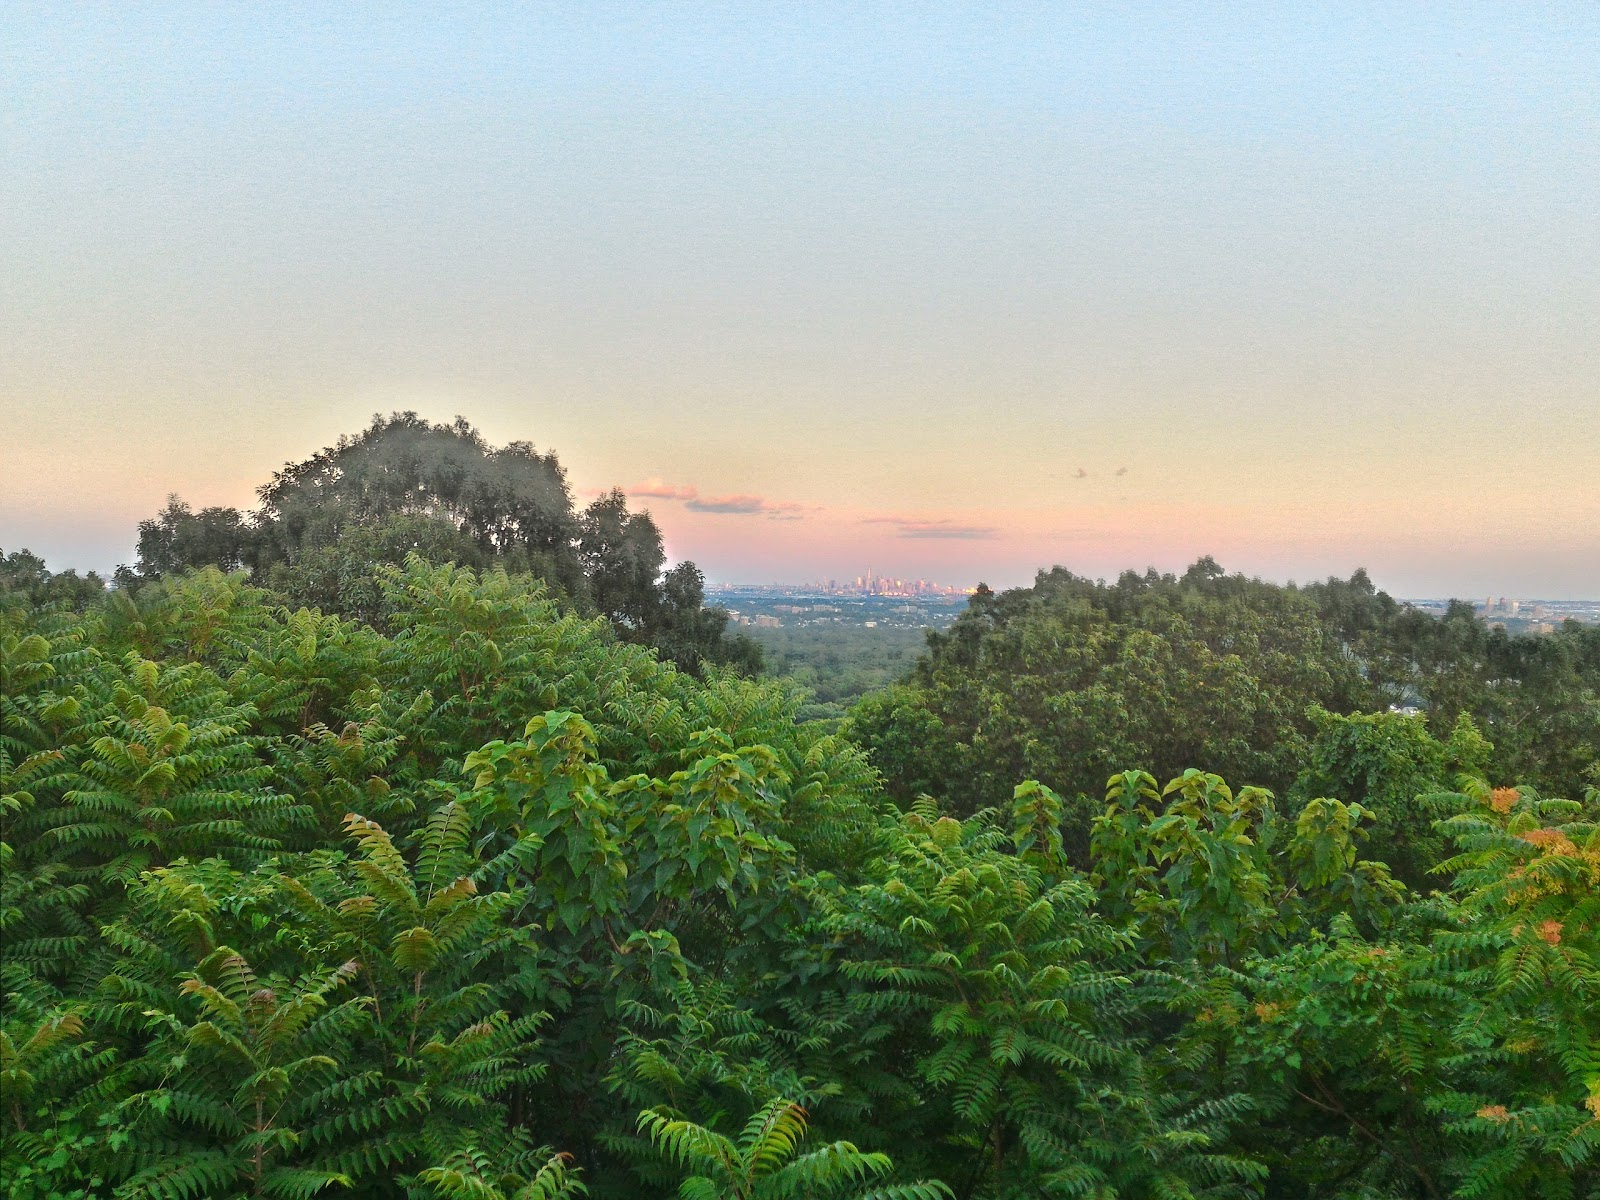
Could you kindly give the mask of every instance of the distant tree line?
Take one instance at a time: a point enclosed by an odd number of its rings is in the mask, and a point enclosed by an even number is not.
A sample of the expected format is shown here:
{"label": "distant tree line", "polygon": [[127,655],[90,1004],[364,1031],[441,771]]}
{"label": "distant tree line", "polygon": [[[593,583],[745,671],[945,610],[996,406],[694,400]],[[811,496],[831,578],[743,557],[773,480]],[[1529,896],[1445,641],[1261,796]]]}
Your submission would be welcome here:
{"label": "distant tree line", "polygon": [[853,704],[870,692],[888,686],[905,676],[924,648],[924,628],[889,625],[867,628],[858,624],[752,627],[749,635],[762,649],[767,675],[786,678],[809,695],[801,710],[808,719],[841,720]]}

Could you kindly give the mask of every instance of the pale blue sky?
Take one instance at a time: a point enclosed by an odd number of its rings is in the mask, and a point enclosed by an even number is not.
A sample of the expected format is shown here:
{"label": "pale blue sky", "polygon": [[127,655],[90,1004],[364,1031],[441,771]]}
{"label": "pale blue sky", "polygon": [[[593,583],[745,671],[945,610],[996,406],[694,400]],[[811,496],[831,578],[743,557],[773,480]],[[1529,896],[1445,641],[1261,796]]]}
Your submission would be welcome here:
{"label": "pale blue sky", "polygon": [[1600,5],[1344,5],[338,6],[0,5],[0,399],[11,444],[0,480],[0,547],[31,545],[59,565],[107,566],[130,556],[132,524],[177,489],[196,503],[249,503],[254,484],[384,409],[410,407],[558,449],[580,489],[661,480],[706,496],[762,496],[767,512],[715,515],[652,499],[671,546],[722,578],[798,578],[862,570],[1016,583],[1054,561],[1094,574],[1214,553],[1231,567],[1296,578],[1365,566],[1403,594],[1600,593]]}

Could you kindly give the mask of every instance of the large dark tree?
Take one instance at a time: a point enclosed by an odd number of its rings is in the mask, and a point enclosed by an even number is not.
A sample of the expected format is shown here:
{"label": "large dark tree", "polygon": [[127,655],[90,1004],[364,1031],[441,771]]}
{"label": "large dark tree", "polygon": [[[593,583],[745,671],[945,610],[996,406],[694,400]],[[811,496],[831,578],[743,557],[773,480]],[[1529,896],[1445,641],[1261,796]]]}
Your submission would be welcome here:
{"label": "large dark tree", "polygon": [[[1445,742],[1465,715],[1494,747],[1476,769],[1554,790],[1585,777],[1600,757],[1600,630],[1572,622],[1553,634],[1515,636],[1487,626],[1465,602],[1453,602],[1441,618],[1401,604],[1375,588],[1365,572],[1299,588],[1228,574],[1207,556],[1180,575],[1126,572],[1114,584],[1084,579],[1060,568],[1040,573],[1033,587],[996,594],[981,588],[949,630],[929,635],[928,651],[903,685],[864,699],[852,723],[902,803],[924,791],[986,805],[1004,802],[1012,778],[1038,778],[1070,796],[1091,796],[1116,763],[1136,761],[1161,773],[1198,760],[1285,796],[1308,758],[1342,762],[1329,746],[1312,753],[1312,739],[1329,736],[1323,717],[1401,707],[1420,709],[1427,721],[1415,734]],[[1322,770],[1336,794],[1374,806],[1384,826],[1407,808],[1375,798],[1415,795],[1418,780],[1443,785],[1454,779],[1455,766],[1399,771],[1392,747],[1371,754],[1386,759],[1386,783],[1373,793],[1345,768]],[[1396,855],[1395,864],[1408,872],[1438,847]]]}
{"label": "large dark tree", "polygon": [[649,512],[630,513],[625,494],[619,489],[613,489],[590,504],[581,517],[578,549],[593,605],[620,627],[638,633],[647,630],[653,623],[660,599],[658,581],[666,557],[659,530]]}
{"label": "large dark tree", "polygon": [[332,542],[350,527],[368,527],[404,518],[438,522],[460,534],[459,548],[482,560],[503,556],[522,560],[556,582],[569,585],[575,580],[574,538],[578,530],[564,468],[553,453],[541,454],[527,441],[494,448],[462,417],[449,424],[432,424],[411,411],[378,418],[359,436],[345,437],[305,461],[286,465],[258,492],[261,503],[257,521],[262,534],[254,565],[265,568],[279,561],[295,562],[307,551]]}
{"label": "large dark tree", "polygon": [[1373,587],[1362,571],[1347,581],[1334,579],[1301,589],[1317,604],[1320,616],[1372,685],[1375,700],[1420,707],[1427,712],[1431,731],[1444,738],[1462,715],[1470,716],[1495,747],[1487,767],[1492,775],[1523,780],[1554,790],[1583,775],[1600,757],[1600,628],[1570,620],[1551,634],[1515,634],[1488,625],[1467,601],[1452,601],[1441,618],[1400,604]]}
{"label": "large dark tree", "polygon": [[762,667],[762,648],[744,634],[726,636],[729,614],[723,607],[704,604],[704,577],[693,562],[683,561],[666,573],[660,589],[651,641],[660,648],[663,654],[687,670],[697,672],[705,662],[710,661],[754,673]]}
{"label": "large dark tree", "polygon": [[660,532],[649,512],[629,512],[626,495],[615,489],[576,514],[565,471],[555,454],[520,441],[494,448],[464,419],[435,424],[410,411],[375,418],[362,434],[345,437],[302,462],[287,464],[259,489],[260,508],[247,517],[230,508],[208,508],[196,514],[175,495],[159,516],[140,524],[138,579],[148,580],[204,565],[234,570],[245,567],[289,602],[381,623],[384,616],[374,566],[401,563],[412,553],[432,562],[532,574],[580,611],[606,616],[627,640],[654,646],[693,671],[710,662],[752,668],[760,651],[745,639],[724,639],[725,613],[705,607],[697,585],[688,612],[685,587],[661,576],[666,558]]}

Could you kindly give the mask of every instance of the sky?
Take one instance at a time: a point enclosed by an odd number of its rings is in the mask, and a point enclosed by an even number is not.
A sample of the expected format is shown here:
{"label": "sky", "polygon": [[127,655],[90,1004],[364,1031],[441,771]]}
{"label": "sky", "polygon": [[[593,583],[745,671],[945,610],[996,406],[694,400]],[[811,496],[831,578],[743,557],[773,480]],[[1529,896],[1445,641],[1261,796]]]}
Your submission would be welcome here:
{"label": "sky", "polygon": [[617,484],[655,514],[674,558],[693,557],[714,581],[795,581],[876,573],[1008,587],[1055,563],[1093,577],[1214,556],[1228,568],[1283,581],[1368,570],[1396,595],[1600,597],[1600,4],[1001,4],[97,5],[0,1],[0,548],[33,548],[54,567],[107,568],[132,559],[135,526],[175,491],[194,505],[248,505],[272,471],[395,409],[469,419],[494,443],[522,439],[559,452],[578,500]]}

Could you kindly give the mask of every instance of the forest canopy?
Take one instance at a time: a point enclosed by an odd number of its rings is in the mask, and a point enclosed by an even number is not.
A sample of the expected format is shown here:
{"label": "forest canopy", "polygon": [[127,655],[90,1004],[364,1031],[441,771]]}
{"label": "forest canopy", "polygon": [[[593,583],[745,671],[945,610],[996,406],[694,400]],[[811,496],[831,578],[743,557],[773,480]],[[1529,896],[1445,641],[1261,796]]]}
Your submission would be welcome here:
{"label": "forest canopy", "polygon": [[[1463,769],[1558,790],[1587,777],[1600,757],[1600,629],[1571,621],[1553,635],[1513,635],[1487,626],[1461,603],[1439,619],[1399,603],[1375,588],[1365,573],[1296,588],[1228,574],[1207,557],[1181,575],[1126,572],[1114,584],[1082,578],[1060,568],[1040,573],[1034,585],[998,594],[981,588],[949,630],[929,633],[927,650],[902,683],[867,697],[855,710],[852,729],[901,803],[928,792],[966,809],[1002,804],[1019,779],[1038,779],[1073,798],[1075,834],[1082,842],[1106,776],[1133,762],[1170,774],[1195,763],[1291,797],[1334,793],[1384,811],[1403,794],[1435,790]],[[1353,725],[1329,715],[1376,714]],[[1390,715],[1391,708],[1426,715],[1420,720]]]}
{"label": "forest canopy", "polygon": [[[1111,585],[1047,571],[1031,589],[978,594],[900,683],[863,699],[847,723],[805,721],[795,689],[711,666],[690,673],[630,635],[626,609],[583,610],[543,566],[511,572],[499,542],[486,566],[370,560],[360,615],[293,603],[282,586],[212,564],[109,589],[16,552],[0,560],[0,1172],[17,1198],[370,1197],[1034,1197],[1392,1200],[1600,1196],[1600,774],[1595,631],[1573,626],[1536,641],[1489,630],[1458,608],[1440,621],[1405,609],[1357,577],[1293,589],[1228,575],[1206,559],[1182,576],[1129,574]],[[583,556],[582,517],[572,547],[590,595],[624,594],[661,560]],[[606,496],[596,536],[626,545],[635,514]],[[431,500],[383,521],[437,521]]]}

